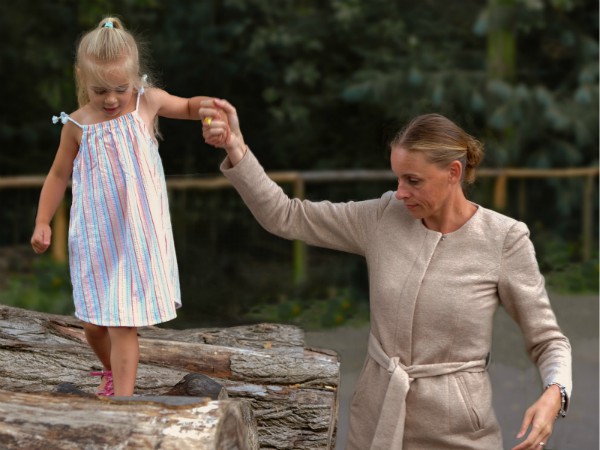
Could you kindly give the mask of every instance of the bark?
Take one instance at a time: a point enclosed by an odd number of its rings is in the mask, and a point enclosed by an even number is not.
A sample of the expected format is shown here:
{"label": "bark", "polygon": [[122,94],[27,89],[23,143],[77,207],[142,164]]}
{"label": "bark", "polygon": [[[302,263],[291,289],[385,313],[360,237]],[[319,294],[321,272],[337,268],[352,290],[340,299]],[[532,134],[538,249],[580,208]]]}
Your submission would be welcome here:
{"label": "bark", "polygon": [[0,391],[0,441],[3,449],[11,450],[32,449],[56,450],[81,449],[119,449],[126,448],[168,450],[210,450],[221,449],[236,450],[259,449],[255,423],[249,402],[236,400],[211,401],[207,399],[187,397],[134,397],[123,399],[113,399],[67,395],[54,395],[47,393],[19,393]]}
{"label": "bark", "polygon": [[[139,328],[140,356],[136,392],[140,396],[181,396],[208,397],[214,400],[248,400],[256,420],[260,449],[334,449],[337,420],[337,391],[339,383],[339,362],[337,354],[327,350],[305,348],[303,330],[293,326],[277,324],[258,324],[231,328],[177,330],[155,327]],[[100,369],[96,358],[87,344],[79,321],[73,317],[52,315],[0,305],[0,389],[17,393],[54,393],[77,390],[83,393],[94,394],[99,379],[87,376],[90,371]]]}

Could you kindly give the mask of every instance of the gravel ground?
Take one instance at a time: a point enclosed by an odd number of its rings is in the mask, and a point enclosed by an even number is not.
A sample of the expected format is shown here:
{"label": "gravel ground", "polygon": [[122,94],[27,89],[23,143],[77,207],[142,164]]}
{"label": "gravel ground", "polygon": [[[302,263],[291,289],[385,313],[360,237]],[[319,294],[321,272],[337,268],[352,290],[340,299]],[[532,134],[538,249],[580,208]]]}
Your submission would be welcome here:
{"label": "gravel ground", "polygon": [[[563,332],[570,338],[573,351],[573,372],[574,384],[570,408],[567,418],[557,421],[553,435],[547,446],[546,450],[599,450],[599,300],[598,296],[568,296],[552,295],[551,302]],[[529,360],[524,350],[523,340],[519,329],[501,308],[495,319],[494,338],[490,371],[494,392],[494,407],[502,428],[505,448],[510,449],[518,442],[515,438],[525,410],[539,396],[541,385],[537,370]],[[339,418],[336,450],[343,450],[346,440],[350,399],[364,360],[369,329],[366,325],[361,327],[342,327],[331,330],[306,333],[306,344],[312,346],[333,349],[341,355],[341,386],[339,395]]]}

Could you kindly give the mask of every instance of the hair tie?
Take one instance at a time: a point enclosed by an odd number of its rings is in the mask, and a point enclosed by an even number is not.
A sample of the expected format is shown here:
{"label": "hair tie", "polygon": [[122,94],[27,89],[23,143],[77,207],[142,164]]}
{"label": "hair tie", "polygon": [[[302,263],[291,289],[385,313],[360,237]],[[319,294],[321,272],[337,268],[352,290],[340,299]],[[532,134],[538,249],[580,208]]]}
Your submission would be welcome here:
{"label": "hair tie", "polygon": [[108,21],[104,23],[103,27],[108,28],[114,28],[113,23],[112,21]]}

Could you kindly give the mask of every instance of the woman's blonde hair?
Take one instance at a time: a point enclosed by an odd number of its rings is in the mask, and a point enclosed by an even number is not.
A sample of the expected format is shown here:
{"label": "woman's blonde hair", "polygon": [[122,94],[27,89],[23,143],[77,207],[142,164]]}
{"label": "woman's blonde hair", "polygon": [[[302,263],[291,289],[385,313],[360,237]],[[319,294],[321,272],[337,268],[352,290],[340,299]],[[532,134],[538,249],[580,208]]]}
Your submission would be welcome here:
{"label": "woman's blonde hair", "polygon": [[456,160],[460,161],[463,167],[463,183],[470,184],[475,181],[475,170],[484,157],[483,144],[446,117],[438,114],[426,114],[415,118],[395,136],[390,145],[392,149],[401,148],[409,152],[416,151],[424,153],[428,161],[441,167],[445,166],[451,162]]}

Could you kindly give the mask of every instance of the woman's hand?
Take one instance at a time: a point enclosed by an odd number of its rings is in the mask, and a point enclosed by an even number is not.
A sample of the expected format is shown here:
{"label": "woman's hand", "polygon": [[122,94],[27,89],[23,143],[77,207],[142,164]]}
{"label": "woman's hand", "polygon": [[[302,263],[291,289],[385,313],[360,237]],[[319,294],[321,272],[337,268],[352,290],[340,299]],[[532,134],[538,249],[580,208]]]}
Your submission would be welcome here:
{"label": "woman's hand", "polygon": [[561,407],[561,396],[559,387],[555,385],[550,385],[540,397],[525,413],[521,428],[516,437],[521,439],[530,427],[529,434],[525,440],[511,450],[542,450],[545,446],[550,438],[557,415]]}
{"label": "woman's hand", "polygon": [[[199,113],[203,126],[203,137],[208,144],[225,149],[231,162],[235,166],[242,159],[246,152],[246,146],[240,128],[239,121],[236,110],[230,103],[224,100],[214,99],[202,101]],[[223,116],[227,120],[222,120]]]}

